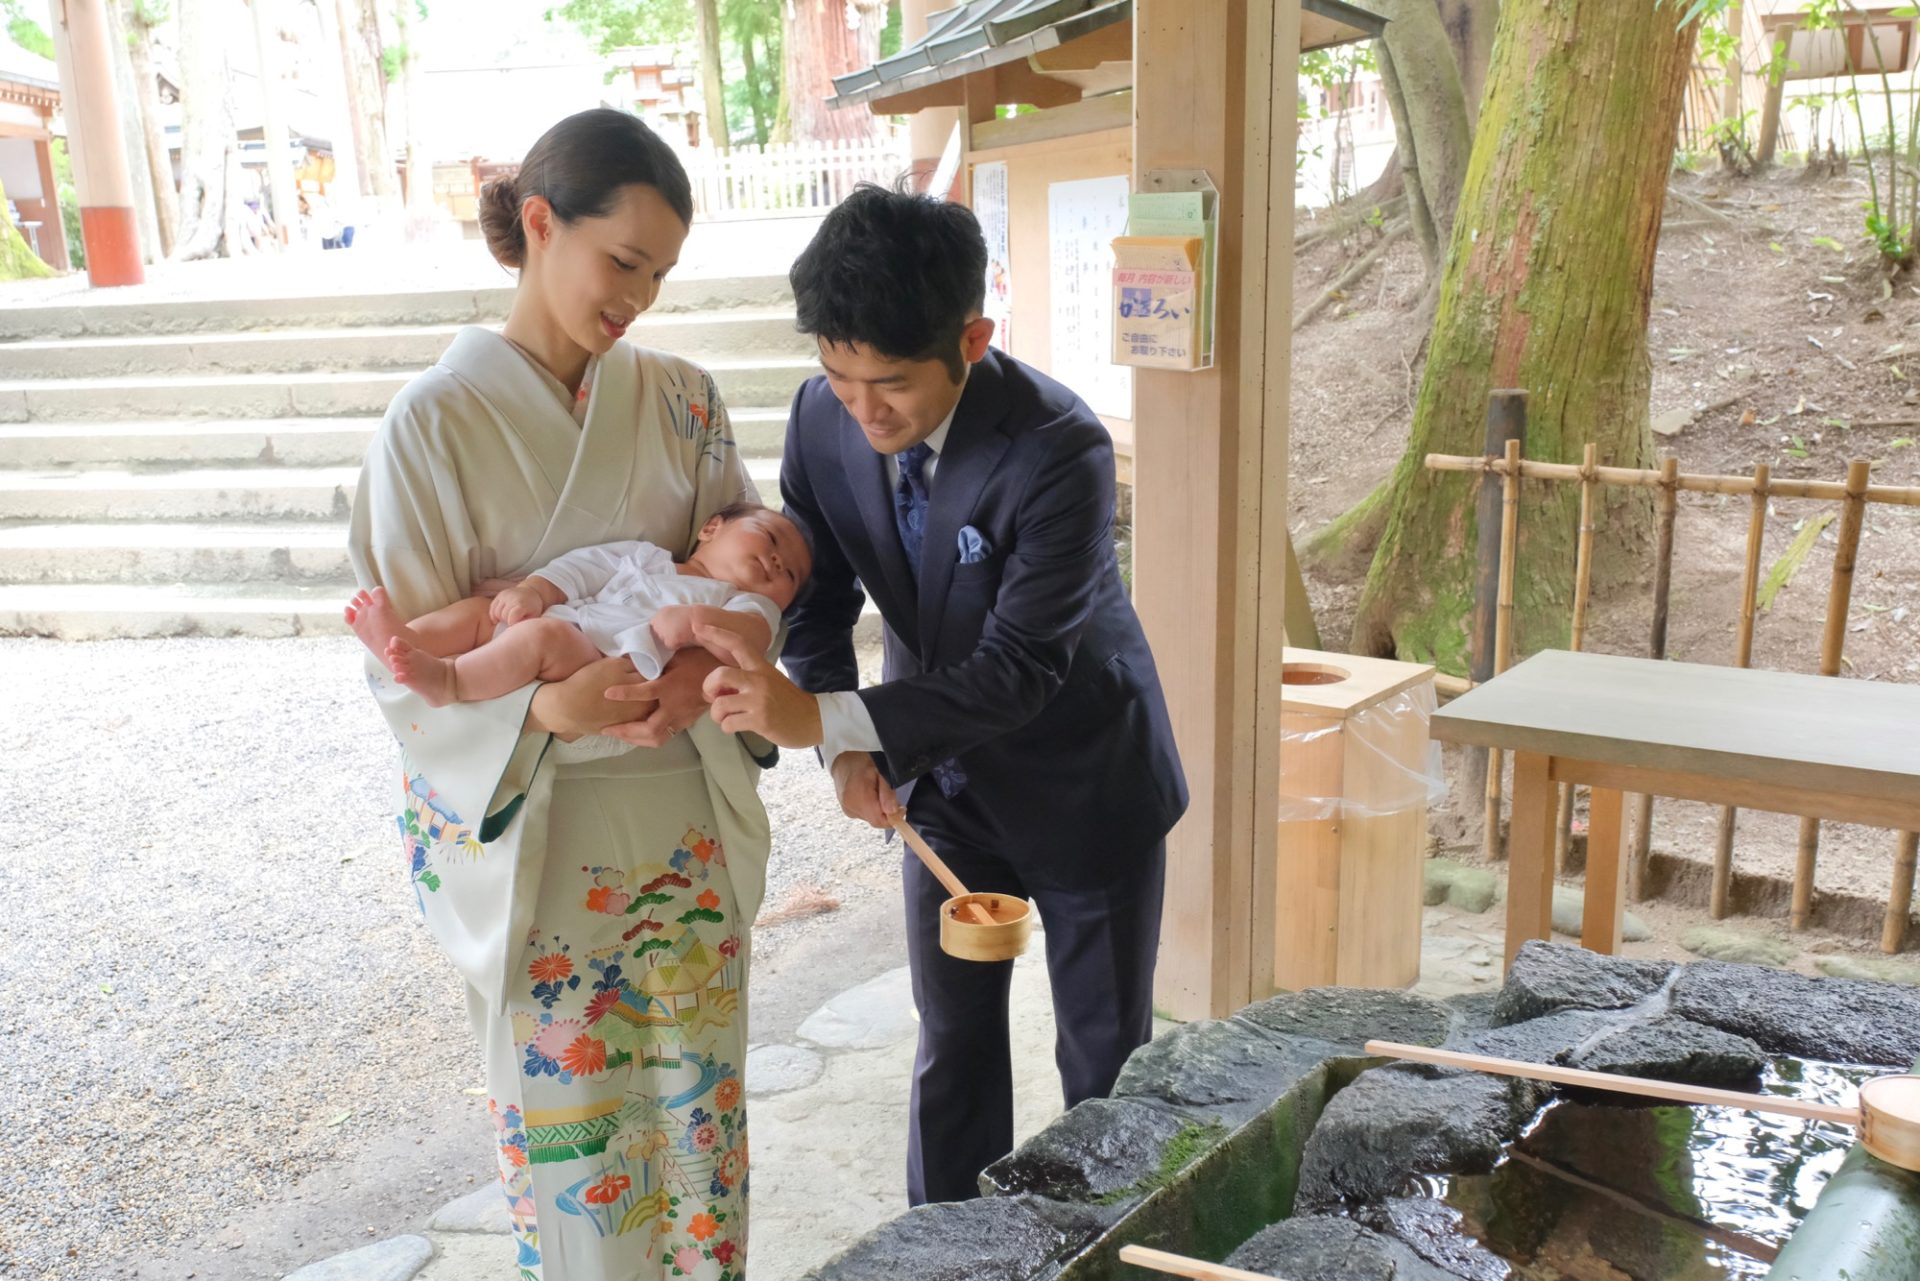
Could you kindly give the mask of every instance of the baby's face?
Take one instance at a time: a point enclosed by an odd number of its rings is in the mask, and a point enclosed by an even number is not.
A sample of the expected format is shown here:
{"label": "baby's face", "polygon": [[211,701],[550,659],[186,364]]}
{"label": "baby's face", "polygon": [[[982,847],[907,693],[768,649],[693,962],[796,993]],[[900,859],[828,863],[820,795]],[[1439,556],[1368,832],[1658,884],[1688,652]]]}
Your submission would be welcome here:
{"label": "baby's face", "polygon": [[700,559],[712,574],[741,589],[769,597],[782,611],[789,607],[811,571],[811,558],[804,540],[791,520],[774,511],[762,510],[721,523],[707,540]]}

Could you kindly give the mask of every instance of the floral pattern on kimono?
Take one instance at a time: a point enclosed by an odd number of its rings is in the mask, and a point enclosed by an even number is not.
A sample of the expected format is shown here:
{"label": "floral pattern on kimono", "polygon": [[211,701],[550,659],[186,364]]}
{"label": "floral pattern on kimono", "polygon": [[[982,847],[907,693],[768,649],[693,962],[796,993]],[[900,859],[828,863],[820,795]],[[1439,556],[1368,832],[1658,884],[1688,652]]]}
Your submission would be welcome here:
{"label": "floral pattern on kimono", "polygon": [[[723,895],[726,855],[718,841],[698,829],[688,831],[665,860],[630,870],[591,864],[547,871],[570,879],[589,924],[576,938],[560,931],[534,933],[522,982],[511,1003],[513,1042],[526,1110],[493,1100],[494,1115],[525,1123],[503,1130],[501,1172],[510,1207],[539,1202],[605,1239],[635,1234],[662,1276],[738,1281],[744,1277],[748,1149],[744,1091],[736,1055],[743,1048],[744,1028],[738,1025],[741,941]],[[513,1214],[522,1260],[539,1258],[540,1225]],[[632,1087],[608,1090],[629,1076]],[[568,1087],[583,1087],[577,1103]]]}

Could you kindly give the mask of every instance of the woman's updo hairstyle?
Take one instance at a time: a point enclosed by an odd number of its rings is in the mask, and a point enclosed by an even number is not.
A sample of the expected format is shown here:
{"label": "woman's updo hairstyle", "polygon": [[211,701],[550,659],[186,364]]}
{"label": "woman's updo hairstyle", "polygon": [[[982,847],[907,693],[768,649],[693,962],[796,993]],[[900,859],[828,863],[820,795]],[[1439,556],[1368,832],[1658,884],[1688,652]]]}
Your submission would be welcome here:
{"label": "woman's updo hairstyle", "polygon": [[621,187],[641,183],[655,188],[684,223],[691,223],[693,204],[689,180],[679,160],[663,140],[635,116],[616,109],[598,108],[571,115],[551,127],[528,151],[515,176],[492,180],[482,189],[478,219],[490,252],[504,267],[523,268],[528,245],[520,212],[529,197],[545,197],[558,220],[566,224],[608,214]]}

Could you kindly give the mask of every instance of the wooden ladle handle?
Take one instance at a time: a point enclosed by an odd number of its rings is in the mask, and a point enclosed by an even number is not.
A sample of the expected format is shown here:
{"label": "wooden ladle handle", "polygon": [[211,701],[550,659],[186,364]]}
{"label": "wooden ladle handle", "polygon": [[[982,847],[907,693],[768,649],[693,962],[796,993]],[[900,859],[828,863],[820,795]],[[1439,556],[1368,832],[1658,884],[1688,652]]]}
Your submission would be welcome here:
{"label": "wooden ladle handle", "polygon": [[1691,1104],[1728,1107],[1856,1127],[1862,1125],[1860,1109],[1780,1097],[1553,1066],[1393,1042],[1370,1041],[1365,1044],[1366,1053],[1444,1066]]}
{"label": "wooden ladle handle", "polygon": [[1176,1276],[1186,1277],[1198,1281],[1275,1281],[1270,1275],[1202,1261],[1167,1252],[1136,1245],[1128,1245],[1121,1250],[1119,1257],[1122,1262]]}
{"label": "wooden ladle handle", "polygon": [[[953,898],[964,898],[970,893],[933,849],[908,821],[904,814],[896,814],[890,819],[892,826]],[[977,903],[968,903],[968,911],[977,924],[992,925],[997,923],[985,907]]]}

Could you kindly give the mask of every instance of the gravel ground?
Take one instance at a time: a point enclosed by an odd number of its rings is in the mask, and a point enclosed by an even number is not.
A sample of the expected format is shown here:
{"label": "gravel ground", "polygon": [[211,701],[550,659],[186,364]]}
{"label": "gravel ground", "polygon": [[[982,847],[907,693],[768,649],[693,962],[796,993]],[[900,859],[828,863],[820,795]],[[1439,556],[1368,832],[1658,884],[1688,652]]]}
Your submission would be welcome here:
{"label": "gravel ground", "polygon": [[[477,1053],[470,1040],[459,981],[421,925],[391,831],[392,744],[358,676],[356,642],[328,640],[62,643],[0,640],[0,795],[7,799],[0,834],[0,917],[13,922],[0,962],[0,1036],[12,1089],[7,1180],[0,1180],[0,1278],[272,1277],[298,1262],[408,1227],[488,1173]],[[792,753],[762,784],[776,828],[769,909],[824,889],[867,918],[895,889],[896,854],[879,853],[874,835],[838,814],[828,779],[809,753]],[[756,966],[833,922],[835,913],[766,929],[757,940]]]}

